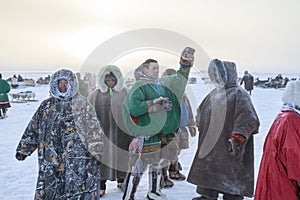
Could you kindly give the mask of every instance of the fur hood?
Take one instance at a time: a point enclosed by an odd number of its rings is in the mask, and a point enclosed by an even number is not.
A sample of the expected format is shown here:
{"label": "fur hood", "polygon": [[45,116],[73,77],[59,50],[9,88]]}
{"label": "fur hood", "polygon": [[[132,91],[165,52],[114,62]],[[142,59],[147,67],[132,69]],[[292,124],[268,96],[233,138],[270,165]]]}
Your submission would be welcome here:
{"label": "fur hood", "polygon": [[227,77],[227,81],[225,85],[225,87],[231,87],[239,85],[237,84],[238,78],[237,72],[236,65],[234,62],[227,61],[223,61],[224,66],[225,66]]}
{"label": "fur hood", "polygon": [[282,100],[284,104],[289,104],[293,106],[300,106],[300,82],[299,80],[297,81],[292,81],[288,82],[286,89],[284,91],[282,96]]}
{"label": "fur hood", "polygon": [[224,87],[227,81],[227,75],[225,67],[222,61],[218,59],[213,59],[209,64],[208,70],[208,74],[210,78],[210,79],[217,89],[220,89]]}
{"label": "fur hood", "polygon": [[[62,69],[52,74],[52,75],[50,79],[50,91],[52,95],[56,98],[61,99],[66,99],[74,97],[77,93],[78,95],[78,81],[76,75],[70,70],[66,69]],[[58,88],[58,80],[62,78],[67,80],[68,81],[67,92],[63,93],[60,92]]]}
{"label": "fur hood", "polygon": [[105,76],[108,74],[113,73],[117,79],[117,83],[114,88],[114,90],[119,91],[123,89],[124,85],[124,79],[121,71],[117,66],[113,65],[107,65],[109,66],[105,66],[100,69],[97,75],[97,88],[101,90],[101,92],[106,92],[108,88],[106,84],[105,83]]}
{"label": "fur hood", "polygon": [[236,65],[234,62],[226,61],[222,61],[218,59],[214,59],[209,63],[208,73],[211,80],[218,90],[219,89],[226,87],[226,88],[235,86],[239,85],[237,83],[238,79],[236,67]]}
{"label": "fur hood", "polygon": [[134,72],[134,76],[136,80],[137,81],[142,80],[140,81],[147,82],[155,82],[159,80],[159,78],[153,79],[155,78],[150,77],[148,73],[145,72],[143,64],[142,64],[137,68],[136,68]]}

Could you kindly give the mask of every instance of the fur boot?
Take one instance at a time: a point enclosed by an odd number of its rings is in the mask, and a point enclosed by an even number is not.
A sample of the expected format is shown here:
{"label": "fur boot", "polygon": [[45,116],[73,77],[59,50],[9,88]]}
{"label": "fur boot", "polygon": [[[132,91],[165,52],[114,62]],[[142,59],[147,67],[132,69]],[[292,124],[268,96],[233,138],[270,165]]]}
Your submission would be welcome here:
{"label": "fur boot", "polygon": [[140,180],[141,177],[139,176],[133,176],[130,172],[127,176],[125,184],[125,189],[124,194],[122,199],[125,200],[134,200],[134,196],[136,192],[138,184],[139,184]]}
{"label": "fur boot", "polygon": [[149,170],[149,192],[147,194],[147,199],[150,200],[167,200],[167,199],[166,195],[162,193],[161,189],[160,184],[161,175],[160,170]]}
{"label": "fur boot", "polygon": [[170,188],[174,186],[174,183],[169,179],[168,174],[168,165],[167,167],[163,167],[162,170],[162,174],[160,184],[161,188]]}
{"label": "fur boot", "polygon": [[185,180],[186,178],[186,176],[181,173],[180,173],[179,169],[179,165],[178,162],[173,162],[175,163],[171,163],[169,169],[169,175],[170,179],[177,180],[182,181],[180,180]]}

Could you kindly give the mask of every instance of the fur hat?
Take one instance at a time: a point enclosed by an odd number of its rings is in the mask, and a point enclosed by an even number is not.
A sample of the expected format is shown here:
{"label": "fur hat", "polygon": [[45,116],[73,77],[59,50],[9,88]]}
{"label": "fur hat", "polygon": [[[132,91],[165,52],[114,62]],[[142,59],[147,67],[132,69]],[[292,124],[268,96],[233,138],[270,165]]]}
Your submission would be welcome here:
{"label": "fur hat", "polygon": [[194,49],[190,47],[184,47],[186,48],[182,51],[180,59],[180,63],[181,67],[186,68],[192,67],[194,62],[194,55],[195,49]]}
{"label": "fur hat", "polygon": [[300,81],[298,80],[296,81],[292,81],[288,82],[288,83],[284,91],[282,96],[282,100],[284,104],[290,104],[294,106],[300,106]]}
{"label": "fur hat", "polygon": [[208,74],[211,80],[216,87],[216,88],[220,89],[220,88],[224,87],[227,82],[227,73],[224,65],[222,61],[218,59],[214,59],[210,61],[208,69]]}
{"label": "fur hat", "polygon": [[[66,69],[62,69],[52,74],[52,75],[50,79],[50,91],[52,95],[56,98],[61,99],[66,99],[74,97],[78,92],[78,81],[76,75],[70,70]],[[58,88],[58,81],[61,79],[66,79],[68,82],[67,91],[64,93],[60,92]]]}
{"label": "fur hat", "polygon": [[237,84],[238,78],[237,72],[236,65],[234,62],[228,61],[223,61],[223,64],[225,68],[227,76],[227,80],[225,85],[228,87],[231,86],[235,86],[239,84]]}

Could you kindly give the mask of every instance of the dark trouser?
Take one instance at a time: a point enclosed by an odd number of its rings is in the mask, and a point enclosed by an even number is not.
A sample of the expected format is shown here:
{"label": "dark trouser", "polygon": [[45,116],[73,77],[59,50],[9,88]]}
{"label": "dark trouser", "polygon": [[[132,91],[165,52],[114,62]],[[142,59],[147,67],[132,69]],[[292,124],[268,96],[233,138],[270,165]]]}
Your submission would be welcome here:
{"label": "dark trouser", "polygon": [[223,199],[226,200],[243,200],[244,198],[243,196],[230,194],[211,189],[199,187],[197,185],[197,189],[196,192],[209,199],[215,200],[219,199],[218,198],[219,193],[222,193],[223,195]]}
{"label": "dark trouser", "polygon": [[[5,115],[7,110],[7,109],[11,107],[9,103],[4,103],[6,104],[0,104],[0,110],[1,108],[0,115],[1,116],[3,115],[1,114]],[[2,110],[2,114],[1,113]]]}
{"label": "dark trouser", "polygon": [[0,111],[0,116],[2,116],[3,113],[3,117],[6,113],[6,108],[2,108],[1,110],[2,110],[2,115],[1,113]]}

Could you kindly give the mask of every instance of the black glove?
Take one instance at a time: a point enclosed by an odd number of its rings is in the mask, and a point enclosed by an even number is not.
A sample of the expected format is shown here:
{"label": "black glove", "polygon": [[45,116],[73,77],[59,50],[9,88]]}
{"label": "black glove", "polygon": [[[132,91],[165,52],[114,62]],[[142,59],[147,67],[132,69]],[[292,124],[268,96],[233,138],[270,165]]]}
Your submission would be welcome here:
{"label": "black glove", "polygon": [[237,139],[233,138],[230,138],[229,141],[231,145],[231,146],[229,150],[231,156],[234,157],[235,157],[239,154],[241,143],[238,142]]}
{"label": "black glove", "polygon": [[196,136],[196,127],[188,127],[190,134],[192,137]]}
{"label": "black glove", "polygon": [[21,161],[26,160],[24,159],[28,156],[23,154],[22,154],[18,152],[17,152],[15,156],[17,160]]}

